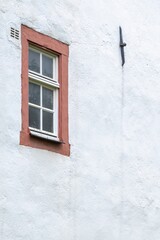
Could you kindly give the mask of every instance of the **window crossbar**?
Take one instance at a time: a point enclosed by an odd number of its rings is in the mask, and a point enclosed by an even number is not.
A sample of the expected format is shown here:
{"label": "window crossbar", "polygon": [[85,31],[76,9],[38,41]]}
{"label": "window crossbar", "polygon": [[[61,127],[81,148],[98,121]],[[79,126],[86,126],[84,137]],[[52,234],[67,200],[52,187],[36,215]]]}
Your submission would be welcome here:
{"label": "window crossbar", "polygon": [[56,111],[40,106],[41,105],[38,105],[34,104],[29,102],[29,106],[30,106],[40,109],[53,113]]}

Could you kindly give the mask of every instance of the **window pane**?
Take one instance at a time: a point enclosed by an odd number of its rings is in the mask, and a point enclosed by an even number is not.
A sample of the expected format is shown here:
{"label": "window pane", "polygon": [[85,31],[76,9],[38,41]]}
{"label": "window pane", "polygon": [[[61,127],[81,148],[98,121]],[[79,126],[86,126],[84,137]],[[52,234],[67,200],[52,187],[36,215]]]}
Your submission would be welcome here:
{"label": "window pane", "polygon": [[34,51],[30,49],[29,50],[29,70],[39,73],[40,73],[40,53]]}
{"label": "window pane", "polygon": [[40,109],[30,106],[29,107],[29,126],[37,129],[40,129]]}
{"label": "window pane", "polygon": [[48,89],[43,87],[42,92],[42,101],[43,107],[51,109],[53,109],[53,90]]}
{"label": "window pane", "polygon": [[43,130],[46,131],[54,133],[53,132],[53,113],[47,112],[48,111],[43,111]]}
{"label": "window pane", "polygon": [[53,78],[53,59],[44,55],[42,55],[42,75],[52,78]]}
{"label": "window pane", "polygon": [[36,84],[32,83],[29,83],[29,102],[37,105],[40,105],[40,86]]}

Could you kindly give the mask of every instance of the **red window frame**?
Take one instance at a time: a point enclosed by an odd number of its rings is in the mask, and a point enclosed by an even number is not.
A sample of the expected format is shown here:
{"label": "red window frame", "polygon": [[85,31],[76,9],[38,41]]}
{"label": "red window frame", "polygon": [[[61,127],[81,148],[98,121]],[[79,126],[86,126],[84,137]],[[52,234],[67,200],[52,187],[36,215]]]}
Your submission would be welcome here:
{"label": "red window frame", "polygon": [[[70,149],[68,129],[68,63],[69,49],[68,45],[61,42],[48,36],[38,32],[22,24],[21,29],[22,53],[22,77],[21,75],[22,80],[21,85],[22,83],[22,108],[21,112],[22,118],[22,125],[20,135],[20,144],[22,145],[29,146],[35,148],[43,149],[55,152],[63,155],[70,156]],[[53,53],[58,56],[58,81],[60,85],[59,91],[58,102],[59,100],[58,107],[58,136],[61,142],[56,142],[48,140],[33,136],[30,134],[29,125],[28,97],[28,88],[29,84],[28,77],[28,54],[29,44],[35,45],[39,48]]]}

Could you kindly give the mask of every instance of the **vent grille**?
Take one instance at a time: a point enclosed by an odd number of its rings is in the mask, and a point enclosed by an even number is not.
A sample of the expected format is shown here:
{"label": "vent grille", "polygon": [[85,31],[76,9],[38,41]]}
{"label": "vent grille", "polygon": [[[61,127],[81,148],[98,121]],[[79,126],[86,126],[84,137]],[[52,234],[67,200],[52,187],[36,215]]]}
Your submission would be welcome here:
{"label": "vent grille", "polygon": [[10,29],[10,35],[11,37],[16,39],[19,40],[19,30],[15,29],[12,27]]}

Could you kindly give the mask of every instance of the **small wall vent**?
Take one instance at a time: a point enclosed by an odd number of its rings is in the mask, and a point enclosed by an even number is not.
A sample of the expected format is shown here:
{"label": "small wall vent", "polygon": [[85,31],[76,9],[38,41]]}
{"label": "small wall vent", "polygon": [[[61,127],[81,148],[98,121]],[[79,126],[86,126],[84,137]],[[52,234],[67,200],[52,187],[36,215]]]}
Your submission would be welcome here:
{"label": "small wall vent", "polygon": [[11,37],[16,39],[19,40],[19,30],[16,29],[12,27],[10,29],[10,35]]}

